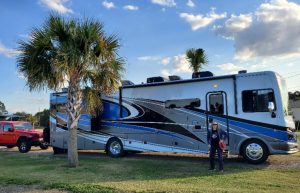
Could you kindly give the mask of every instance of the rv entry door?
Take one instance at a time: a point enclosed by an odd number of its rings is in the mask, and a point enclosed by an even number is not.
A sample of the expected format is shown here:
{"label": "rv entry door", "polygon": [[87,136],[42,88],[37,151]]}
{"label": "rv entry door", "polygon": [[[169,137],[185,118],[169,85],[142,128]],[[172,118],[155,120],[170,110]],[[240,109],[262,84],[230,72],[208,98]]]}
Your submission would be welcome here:
{"label": "rv entry door", "polygon": [[210,128],[212,121],[214,121],[218,122],[220,126],[223,131],[227,132],[228,139],[227,141],[227,145],[229,145],[229,130],[228,113],[227,96],[226,92],[222,91],[217,91],[215,92],[208,92],[206,95],[206,123],[207,129]]}

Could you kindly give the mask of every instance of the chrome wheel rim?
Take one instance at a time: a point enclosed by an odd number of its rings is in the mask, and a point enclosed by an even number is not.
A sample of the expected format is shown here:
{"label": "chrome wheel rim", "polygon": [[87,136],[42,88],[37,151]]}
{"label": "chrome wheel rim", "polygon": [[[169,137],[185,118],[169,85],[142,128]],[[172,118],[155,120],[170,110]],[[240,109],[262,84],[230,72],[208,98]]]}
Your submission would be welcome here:
{"label": "chrome wheel rim", "polygon": [[246,153],[247,157],[253,160],[258,160],[262,158],[263,154],[263,150],[262,146],[256,143],[250,143],[252,144],[248,144],[246,148]]}
{"label": "chrome wheel rim", "polygon": [[21,143],[20,148],[22,151],[25,151],[26,149],[27,148],[25,143]]}
{"label": "chrome wheel rim", "polygon": [[120,154],[122,146],[121,148],[121,146],[119,142],[115,141],[113,141],[110,145],[110,152],[115,155],[116,155]]}

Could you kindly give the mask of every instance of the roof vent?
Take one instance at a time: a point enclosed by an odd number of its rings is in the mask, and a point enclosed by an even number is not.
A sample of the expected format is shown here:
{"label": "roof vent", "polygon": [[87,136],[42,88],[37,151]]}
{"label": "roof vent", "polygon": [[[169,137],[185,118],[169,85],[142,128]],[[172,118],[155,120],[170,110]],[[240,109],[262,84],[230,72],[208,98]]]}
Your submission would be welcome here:
{"label": "roof vent", "polygon": [[242,70],[238,71],[238,74],[243,74],[247,73],[247,70]]}
{"label": "roof vent", "polygon": [[128,80],[122,80],[121,82],[122,86],[127,86],[134,85],[134,83],[132,81]]}
{"label": "roof vent", "polygon": [[169,80],[172,81],[181,80],[183,79],[179,76],[175,75],[171,75],[170,77],[169,75]]}
{"label": "roof vent", "polygon": [[68,92],[68,88],[62,88],[62,92]]}
{"label": "roof vent", "polygon": [[215,75],[211,72],[209,71],[203,71],[201,72],[197,72],[192,74],[192,78],[195,79],[193,78],[198,78],[211,77]]}
{"label": "roof vent", "polygon": [[168,81],[164,78],[160,76],[156,76],[158,77],[151,77],[147,78],[147,83],[154,83],[160,82],[164,82]]}

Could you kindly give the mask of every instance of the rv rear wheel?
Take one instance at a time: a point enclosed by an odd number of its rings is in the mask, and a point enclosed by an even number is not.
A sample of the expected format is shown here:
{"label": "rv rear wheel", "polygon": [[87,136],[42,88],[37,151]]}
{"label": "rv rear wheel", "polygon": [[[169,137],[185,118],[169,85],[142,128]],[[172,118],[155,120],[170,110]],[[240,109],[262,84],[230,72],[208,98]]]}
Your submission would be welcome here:
{"label": "rv rear wheel", "polygon": [[263,142],[260,140],[255,139],[251,139],[247,141],[246,141],[242,147],[242,152],[241,152],[244,159],[250,163],[255,164],[259,164],[265,162],[268,158],[269,154],[268,149],[264,142]]}
{"label": "rv rear wheel", "polygon": [[115,158],[116,157],[122,157],[124,155],[124,151],[122,142],[117,138],[113,138],[109,140],[106,147],[106,152],[107,150],[108,155]]}

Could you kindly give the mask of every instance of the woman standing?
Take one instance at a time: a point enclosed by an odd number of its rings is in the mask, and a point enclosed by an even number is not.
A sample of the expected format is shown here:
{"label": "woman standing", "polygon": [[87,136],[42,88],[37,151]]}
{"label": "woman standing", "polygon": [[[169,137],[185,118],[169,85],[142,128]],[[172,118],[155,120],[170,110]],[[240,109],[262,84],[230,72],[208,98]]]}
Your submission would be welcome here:
{"label": "woman standing", "polygon": [[216,151],[218,152],[219,171],[222,172],[223,172],[223,159],[222,155],[223,151],[222,147],[221,147],[225,140],[226,140],[227,136],[226,132],[225,132],[220,128],[218,123],[217,122],[213,122],[212,124],[212,128],[208,130],[208,132],[207,139],[210,151],[210,156],[209,154],[210,162],[210,169],[208,170],[214,170],[215,168],[215,162],[214,162]]}

